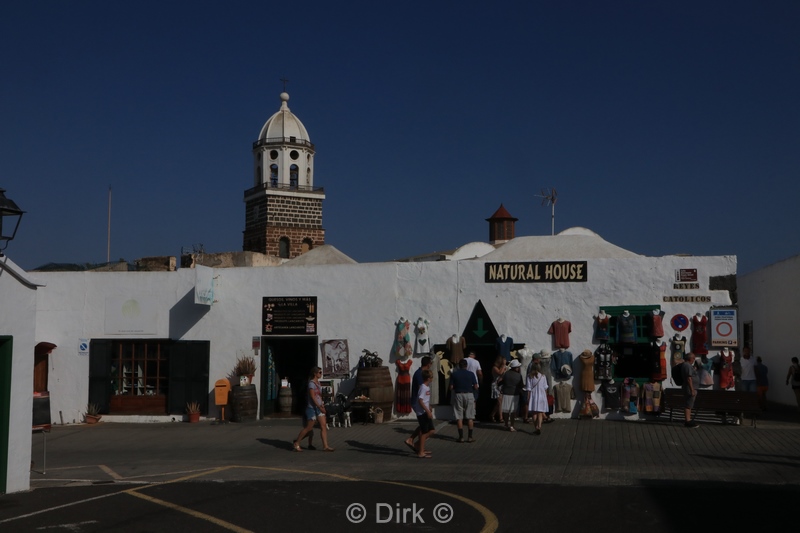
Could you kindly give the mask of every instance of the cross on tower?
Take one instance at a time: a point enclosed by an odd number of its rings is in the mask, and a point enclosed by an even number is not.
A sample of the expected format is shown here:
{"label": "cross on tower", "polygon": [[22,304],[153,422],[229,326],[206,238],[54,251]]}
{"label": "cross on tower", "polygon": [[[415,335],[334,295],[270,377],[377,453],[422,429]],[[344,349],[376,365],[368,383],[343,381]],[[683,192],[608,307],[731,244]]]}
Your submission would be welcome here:
{"label": "cross on tower", "polygon": [[279,80],[283,82],[283,92],[286,92],[286,85],[289,81],[289,80],[285,78],[282,78]]}

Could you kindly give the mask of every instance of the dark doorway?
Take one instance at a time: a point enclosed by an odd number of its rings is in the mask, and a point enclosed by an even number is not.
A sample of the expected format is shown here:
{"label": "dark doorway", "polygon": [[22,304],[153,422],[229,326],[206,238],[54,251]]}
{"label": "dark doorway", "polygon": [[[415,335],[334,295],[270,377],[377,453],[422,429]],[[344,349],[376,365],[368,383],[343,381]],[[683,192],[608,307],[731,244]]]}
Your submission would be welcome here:
{"label": "dark doorway", "polygon": [[[295,415],[302,415],[307,402],[306,393],[309,373],[312,367],[318,366],[318,336],[286,336],[284,337],[262,337],[262,353],[267,354],[267,348],[271,350],[279,387],[281,379],[288,379],[292,389],[292,406],[291,413]],[[280,412],[278,398],[268,400],[262,393],[261,411],[262,417],[272,415]],[[267,371],[262,367],[262,390],[266,390]],[[265,358],[261,365],[267,364]]]}

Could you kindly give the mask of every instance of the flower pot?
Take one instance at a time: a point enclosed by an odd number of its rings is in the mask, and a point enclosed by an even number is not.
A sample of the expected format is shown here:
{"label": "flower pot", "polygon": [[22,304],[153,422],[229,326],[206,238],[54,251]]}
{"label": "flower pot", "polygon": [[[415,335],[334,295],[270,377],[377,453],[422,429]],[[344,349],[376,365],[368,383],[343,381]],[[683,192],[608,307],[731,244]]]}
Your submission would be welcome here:
{"label": "flower pot", "polygon": [[191,423],[195,423],[199,422],[200,414],[201,413],[188,413],[188,421]]}
{"label": "flower pot", "polygon": [[90,424],[95,424],[103,417],[100,415],[95,415],[85,414],[85,423]]}

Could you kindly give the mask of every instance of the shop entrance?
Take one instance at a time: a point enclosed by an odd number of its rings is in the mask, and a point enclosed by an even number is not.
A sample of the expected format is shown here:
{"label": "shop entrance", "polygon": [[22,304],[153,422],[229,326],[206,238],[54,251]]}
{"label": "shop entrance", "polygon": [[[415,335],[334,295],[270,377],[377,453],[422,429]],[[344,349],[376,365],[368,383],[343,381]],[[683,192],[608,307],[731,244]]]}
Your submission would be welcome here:
{"label": "shop entrance", "polygon": [[[275,337],[262,337],[262,377],[261,390],[266,391],[270,372],[268,368],[268,354],[271,354],[274,367],[278,391],[282,379],[288,379],[292,390],[292,402],[291,415],[302,415],[306,405],[306,391],[309,373],[312,367],[319,366],[318,355],[318,336],[277,336]],[[262,417],[280,413],[279,398],[267,398],[265,394],[261,394],[261,409]]]}
{"label": "shop entrance", "polygon": [[0,336],[0,493],[5,495],[8,469],[9,440],[10,432],[10,408],[11,386],[12,354],[12,337]]}

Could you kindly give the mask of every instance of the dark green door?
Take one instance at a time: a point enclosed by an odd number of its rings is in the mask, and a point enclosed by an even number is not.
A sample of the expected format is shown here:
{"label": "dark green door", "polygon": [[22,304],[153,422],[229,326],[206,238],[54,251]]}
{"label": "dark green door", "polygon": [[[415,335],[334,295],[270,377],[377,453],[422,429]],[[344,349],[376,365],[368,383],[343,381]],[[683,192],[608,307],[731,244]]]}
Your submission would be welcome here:
{"label": "dark green door", "polygon": [[5,494],[7,485],[9,443],[10,427],[10,406],[11,384],[12,356],[12,342],[11,337],[4,336],[0,336],[0,494]]}

